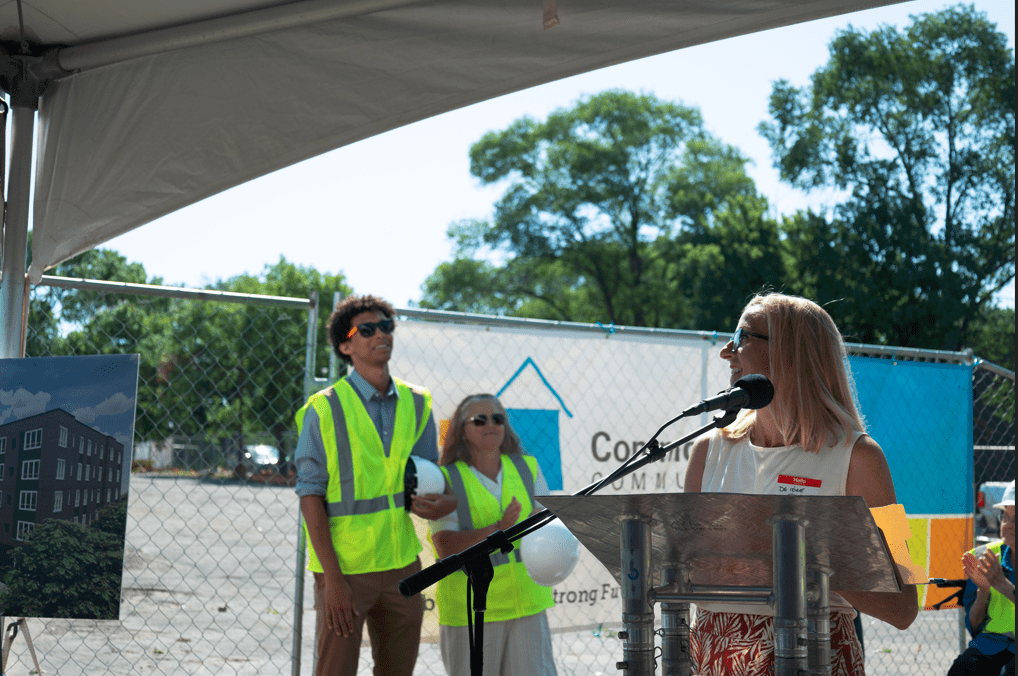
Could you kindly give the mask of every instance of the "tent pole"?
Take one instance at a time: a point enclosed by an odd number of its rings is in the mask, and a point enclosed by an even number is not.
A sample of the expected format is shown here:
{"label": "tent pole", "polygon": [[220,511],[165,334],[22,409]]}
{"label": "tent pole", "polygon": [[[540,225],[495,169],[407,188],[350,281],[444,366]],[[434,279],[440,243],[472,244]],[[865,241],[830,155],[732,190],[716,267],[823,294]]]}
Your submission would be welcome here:
{"label": "tent pole", "polygon": [[35,115],[35,107],[19,105],[16,95],[12,97],[11,153],[6,215],[3,231],[3,243],[2,278],[0,282],[0,358],[18,358],[23,356],[23,338],[26,328],[23,318],[25,297],[24,290],[26,267],[29,206],[30,200],[30,179],[33,151]]}

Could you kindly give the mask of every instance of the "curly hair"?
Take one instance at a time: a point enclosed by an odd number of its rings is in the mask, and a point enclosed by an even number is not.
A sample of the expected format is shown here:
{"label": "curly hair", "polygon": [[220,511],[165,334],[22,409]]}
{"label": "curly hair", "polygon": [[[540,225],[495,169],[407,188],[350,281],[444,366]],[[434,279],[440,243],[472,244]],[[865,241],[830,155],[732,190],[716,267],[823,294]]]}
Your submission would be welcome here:
{"label": "curly hair", "polygon": [[[822,446],[833,444],[838,437],[853,431],[865,432],[866,428],[857,408],[855,384],[847,365],[847,354],[841,333],[828,313],[814,302],[804,298],[776,293],[757,294],[744,309],[760,312],[766,320],[769,338],[768,349],[775,395],[770,407],[786,445],[800,445],[807,451],[818,452]],[[749,432],[756,418],[755,410],[743,410],[736,422],[721,431],[727,438],[741,438]]]}
{"label": "curly hair", "polygon": [[328,319],[327,328],[330,343],[335,353],[347,364],[351,364],[353,360],[348,356],[339,351],[339,345],[348,340],[347,335],[351,327],[352,319],[357,315],[364,312],[378,312],[391,319],[395,315],[395,311],[391,304],[380,298],[370,295],[359,296],[351,295],[339,301]]}
{"label": "curly hair", "polygon": [[512,428],[504,407],[495,395],[489,394],[474,394],[466,397],[458,405],[451,419],[439,457],[438,465],[448,465],[460,459],[470,466],[472,462],[470,450],[463,429],[468,420],[467,413],[471,404],[478,401],[491,400],[499,412],[506,416],[504,427],[504,436],[500,449],[501,454],[510,455],[523,454],[523,449],[519,437]]}

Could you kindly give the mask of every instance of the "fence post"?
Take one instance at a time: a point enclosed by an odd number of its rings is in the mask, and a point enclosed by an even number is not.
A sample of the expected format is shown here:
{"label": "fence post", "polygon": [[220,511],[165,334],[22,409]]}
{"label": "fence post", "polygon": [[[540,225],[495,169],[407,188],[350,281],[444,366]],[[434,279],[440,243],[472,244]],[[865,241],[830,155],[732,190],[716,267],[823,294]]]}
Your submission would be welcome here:
{"label": "fence post", "polygon": [[[293,656],[292,669],[292,676],[299,676],[301,670],[303,601],[304,597],[306,542],[302,514],[298,508],[298,538],[296,556],[294,614]],[[309,397],[315,381],[314,374],[317,346],[318,292],[312,291],[309,296],[310,304],[308,311],[308,325],[306,345],[305,384],[305,397]]]}

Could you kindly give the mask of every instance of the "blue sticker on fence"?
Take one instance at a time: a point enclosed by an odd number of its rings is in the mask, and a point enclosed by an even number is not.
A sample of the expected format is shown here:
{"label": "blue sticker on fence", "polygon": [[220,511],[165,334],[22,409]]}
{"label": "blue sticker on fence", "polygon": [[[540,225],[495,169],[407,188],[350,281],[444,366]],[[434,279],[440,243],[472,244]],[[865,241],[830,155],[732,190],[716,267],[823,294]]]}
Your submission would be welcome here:
{"label": "blue sticker on fence", "polygon": [[884,449],[894,482],[897,500],[909,514],[971,514],[973,507],[972,366],[964,365],[898,361],[863,357],[850,357],[849,362],[856,381],[860,407],[870,435]]}

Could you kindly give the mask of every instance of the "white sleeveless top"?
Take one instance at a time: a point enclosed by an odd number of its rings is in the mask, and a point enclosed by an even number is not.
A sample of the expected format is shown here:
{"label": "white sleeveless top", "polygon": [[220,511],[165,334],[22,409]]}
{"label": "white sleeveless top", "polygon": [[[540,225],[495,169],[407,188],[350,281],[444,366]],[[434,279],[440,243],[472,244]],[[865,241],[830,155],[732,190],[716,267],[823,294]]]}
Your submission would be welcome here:
{"label": "white sleeveless top", "polygon": [[[748,434],[741,439],[729,440],[716,430],[711,436],[701,485],[701,492],[777,495],[845,496],[848,469],[854,445],[864,433],[856,431],[833,446],[825,446],[817,453],[806,452],[800,445],[781,447],[759,447],[750,443]],[[701,609],[718,612],[773,615],[773,610],[766,606],[733,604],[699,603]],[[853,608],[838,594],[830,592],[830,604],[832,611],[855,613]]]}

